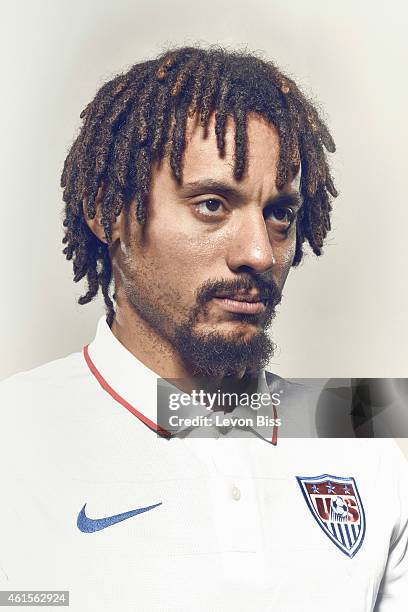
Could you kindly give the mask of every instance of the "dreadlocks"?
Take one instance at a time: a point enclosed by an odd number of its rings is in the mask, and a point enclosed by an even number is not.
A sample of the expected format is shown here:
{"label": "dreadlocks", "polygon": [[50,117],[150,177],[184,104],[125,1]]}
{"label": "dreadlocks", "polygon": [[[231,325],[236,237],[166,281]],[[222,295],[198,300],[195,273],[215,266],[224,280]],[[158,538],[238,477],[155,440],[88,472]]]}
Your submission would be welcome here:
{"label": "dreadlocks", "polygon": [[[215,133],[220,154],[224,154],[227,117],[232,116],[235,123],[235,177],[238,181],[244,174],[246,166],[246,127],[248,112],[258,113],[276,127],[281,142],[276,186],[280,189],[287,183],[290,166],[301,164],[302,171],[300,187],[303,203],[298,220],[296,248],[293,266],[301,261],[303,241],[307,240],[316,255],[320,255],[324,239],[330,229],[330,195],[336,197],[337,193],[331,177],[324,149],[334,153],[335,146],[329,131],[315,109],[291,79],[281,73],[273,63],[265,61],[251,54],[227,51],[221,48],[184,47],[168,51],[156,59],[135,65],[127,72],[106,83],[82,112],[83,125],[66,158],[61,180],[65,205],[63,252],[73,265],[75,283],[86,276],[89,291],[78,300],[81,305],[90,302],[101,288],[107,310],[107,320],[110,325],[114,316],[114,306],[109,293],[112,271],[108,248],[112,238],[112,223],[122,210],[128,211],[132,201],[136,200],[136,218],[143,227],[148,219],[148,201],[152,164],[167,155],[175,178],[181,182],[187,118],[197,113],[201,124],[207,130],[211,114],[215,111]],[[103,186],[99,215],[107,244],[99,240],[88,227],[84,214],[93,219],[96,214],[96,197]]]}

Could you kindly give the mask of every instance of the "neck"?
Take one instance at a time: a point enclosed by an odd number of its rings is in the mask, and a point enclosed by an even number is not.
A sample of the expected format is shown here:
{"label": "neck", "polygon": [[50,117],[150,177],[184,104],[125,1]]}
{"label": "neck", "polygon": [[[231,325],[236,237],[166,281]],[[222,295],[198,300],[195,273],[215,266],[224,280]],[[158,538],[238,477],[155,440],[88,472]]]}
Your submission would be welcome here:
{"label": "neck", "polygon": [[131,353],[147,367],[163,378],[184,378],[190,375],[187,368],[176,351],[168,340],[159,334],[133,309],[125,306],[122,306],[117,308],[111,330],[114,335],[121,343]]}
{"label": "neck", "polygon": [[[118,304],[111,330],[114,335],[125,348],[147,367],[156,373],[159,377],[169,379],[184,379],[189,380],[194,378],[192,372],[168,339],[162,336],[139,315],[135,309],[126,304]],[[247,383],[244,369],[234,377],[236,385],[240,381],[245,387]],[[219,379],[212,379],[211,384],[222,385],[227,382],[225,378],[220,377]],[[229,377],[227,385],[232,381]]]}

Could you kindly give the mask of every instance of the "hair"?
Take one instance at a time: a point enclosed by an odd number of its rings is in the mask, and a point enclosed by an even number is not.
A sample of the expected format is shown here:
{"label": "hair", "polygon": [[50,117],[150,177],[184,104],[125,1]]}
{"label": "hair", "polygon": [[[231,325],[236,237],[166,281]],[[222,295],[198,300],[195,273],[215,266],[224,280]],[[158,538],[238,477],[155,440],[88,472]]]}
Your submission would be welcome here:
{"label": "hair", "polygon": [[[241,180],[246,168],[246,126],[249,112],[258,113],[277,128],[280,143],[276,185],[279,190],[287,181],[290,167],[301,164],[300,188],[303,204],[297,222],[296,248],[293,266],[302,260],[303,244],[306,239],[317,256],[321,254],[324,240],[330,228],[331,196],[338,196],[329,169],[326,153],[336,151],[333,139],[314,105],[308,100],[295,83],[272,63],[247,52],[229,51],[218,47],[204,48],[192,46],[168,50],[156,59],[137,64],[103,85],[80,115],[84,122],[65,160],[61,181],[65,206],[63,252],[68,260],[72,260],[75,282],[87,277],[87,293],[77,300],[81,305],[90,302],[101,288],[107,311],[107,320],[110,325],[116,312],[109,291],[112,275],[112,267],[108,249],[112,239],[112,222],[123,211],[128,212],[132,201],[136,201],[136,218],[143,228],[148,218],[148,202],[152,165],[167,156],[175,179],[181,183],[187,119],[196,114],[202,126],[207,129],[211,115],[215,111],[215,134],[220,155],[224,154],[227,117],[232,116],[235,124],[235,148],[234,177]],[[106,243],[97,238],[86,223],[85,211],[89,218],[95,218],[97,196]]]}

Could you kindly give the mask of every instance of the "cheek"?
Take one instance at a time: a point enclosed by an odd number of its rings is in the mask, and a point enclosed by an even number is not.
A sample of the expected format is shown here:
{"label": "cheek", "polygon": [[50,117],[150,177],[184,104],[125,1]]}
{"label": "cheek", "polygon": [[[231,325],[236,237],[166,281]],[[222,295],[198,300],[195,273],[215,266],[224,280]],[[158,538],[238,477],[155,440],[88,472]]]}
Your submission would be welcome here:
{"label": "cheek", "polygon": [[218,258],[218,254],[220,250],[225,249],[225,239],[222,235],[216,234],[206,234],[201,227],[199,231],[189,223],[181,218],[177,225],[167,223],[167,231],[157,230],[152,232],[149,238],[150,245],[149,252],[154,251],[154,258],[166,269],[170,269],[173,274],[178,274],[180,270],[185,270],[188,277],[192,276],[196,272],[210,272],[207,266],[212,266]]}
{"label": "cheek", "polygon": [[165,232],[161,231],[151,233],[148,244],[143,257],[146,265],[154,268],[154,277],[158,280],[161,287],[170,286],[181,300],[184,294],[189,294],[193,297],[196,290],[211,274],[214,269],[215,257],[214,240],[200,234],[194,235],[182,228],[172,227]]}
{"label": "cheek", "polygon": [[296,248],[296,235],[294,232],[293,238],[291,238],[289,245],[288,243],[288,247],[285,251],[283,257],[283,264],[285,268],[289,270],[292,265],[294,259]]}
{"label": "cheek", "polygon": [[271,243],[277,264],[276,267],[277,272],[276,279],[281,289],[282,288],[290,271],[294,258],[296,250],[296,230],[286,240],[278,244]]}

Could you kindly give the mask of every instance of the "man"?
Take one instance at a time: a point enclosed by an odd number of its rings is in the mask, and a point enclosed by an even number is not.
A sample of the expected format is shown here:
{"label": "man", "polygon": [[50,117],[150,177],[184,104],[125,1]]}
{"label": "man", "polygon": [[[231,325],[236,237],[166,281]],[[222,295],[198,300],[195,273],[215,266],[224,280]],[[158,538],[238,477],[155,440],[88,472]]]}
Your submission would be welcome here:
{"label": "man", "polygon": [[[71,607],[76,610],[326,610],[403,611],[407,594],[407,473],[404,460],[389,441],[288,439],[279,437],[279,420],[294,416],[285,405],[286,382],[264,370],[274,348],[267,332],[291,266],[300,263],[305,239],[319,256],[330,225],[330,196],[336,196],[324,150],[334,151],[333,140],[317,112],[295,84],[270,63],[248,54],[190,47],[172,50],[152,61],[139,64],[103,86],[83,112],[84,124],[67,157],[62,177],[65,204],[65,255],[73,261],[75,282],[86,277],[89,289],[79,303],[88,303],[101,289],[108,313],[100,320],[94,341],[81,352],[4,381],[2,395],[1,463],[4,497],[0,510],[0,561],[3,589],[69,589]],[[156,395],[159,376],[179,391],[194,377],[204,378],[224,389],[232,382],[241,390],[267,391],[274,400],[268,409],[272,425],[243,427],[247,436],[234,435],[240,428],[211,421],[207,438],[204,426],[178,427],[172,433],[158,423]],[[232,416],[245,408],[241,400],[223,413]]]}

